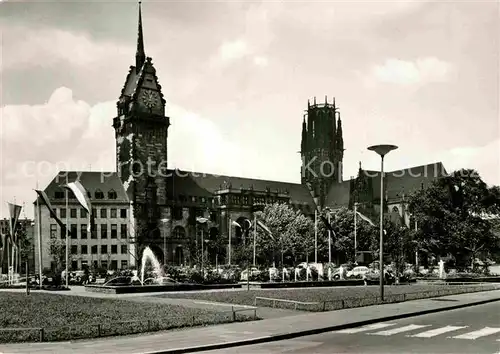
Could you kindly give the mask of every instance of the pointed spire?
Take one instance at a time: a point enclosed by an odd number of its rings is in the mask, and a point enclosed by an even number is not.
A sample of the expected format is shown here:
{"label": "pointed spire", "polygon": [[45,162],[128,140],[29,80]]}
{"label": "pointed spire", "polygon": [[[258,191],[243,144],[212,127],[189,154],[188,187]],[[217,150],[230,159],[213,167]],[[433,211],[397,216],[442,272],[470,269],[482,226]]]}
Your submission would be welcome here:
{"label": "pointed spire", "polygon": [[316,97],[314,97],[314,105],[316,105]]}
{"label": "pointed spire", "polygon": [[359,163],[359,170],[362,170],[362,164],[360,160]]}
{"label": "pointed spire", "polygon": [[308,98],[308,108],[310,108],[310,100]]}
{"label": "pointed spire", "polygon": [[325,105],[328,104],[327,95],[325,95]]}
{"label": "pointed spire", "polygon": [[137,47],[136,56],[136,73],[138,73],[142,67],[145,61],[146,57],[144,47],[143,33],[142,24],[141,3],[141,1],[139,1],[139,10],[138,31]]}

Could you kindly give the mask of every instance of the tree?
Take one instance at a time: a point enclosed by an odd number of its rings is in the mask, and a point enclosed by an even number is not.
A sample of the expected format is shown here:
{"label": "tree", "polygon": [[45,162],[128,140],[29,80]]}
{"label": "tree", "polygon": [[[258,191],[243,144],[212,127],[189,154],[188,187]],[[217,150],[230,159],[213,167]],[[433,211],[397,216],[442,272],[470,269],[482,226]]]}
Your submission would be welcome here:
{"label": "tree", "polygon": [[[311,236],[314,243],[314,226],[311,220],[303,215],[300,211],[293,209],[290,205],[281,203],[276,203],[271,205],[266,205],[262,211],[256,212],[256,218],[268,227],[272,233],[272,237],[258,226],[257,231],[256,245],[259,262],[268,265],[274,262],[280,263],[288,257],[292,258],[295,263],[299,257],[306,255],[311,245]],[[313,242],[312,247],[315,247]]]}
{"label": "tree", "polygon": [[[49,241],[49,248],[48,246],[49,255],[51,256],[54,263],[55,267],[54,271],[58,274],[62,271],[66,264],[66,242],[67,241],[55,238]],[[71,262],[72,258],[71,252],[68,256],[68,261]]]}
{"label": "tree", "polygon": [[484,214],[500,214],[500,192],[497,186],[489,188],[481,179],[475,170],[462,170],[456,171],[448,176],[436,180],[426,189],[418,192],[410,197],[409,208],[418,221],[418,232],[414,233],[415,241],[420,250],[436,257],[451,255],[455,258],[457,265],[463,267],[471,263],[477,256],[489,256],[498,246],[498,237],[492,230],[492,222],[484,218]]}

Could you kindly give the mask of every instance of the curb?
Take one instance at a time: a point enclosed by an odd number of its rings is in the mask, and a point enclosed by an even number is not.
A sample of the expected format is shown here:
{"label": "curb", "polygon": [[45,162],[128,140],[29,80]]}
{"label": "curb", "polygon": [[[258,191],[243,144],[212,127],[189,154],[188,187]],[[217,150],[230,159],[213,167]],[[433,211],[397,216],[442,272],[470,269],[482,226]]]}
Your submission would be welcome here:
{"label": "curb", "polygon": [[449,306],[445,308],[441,308],[425,310],[402,314],[354,322],[346,324],[337,325],[300,331],[298,332],[273,335],[230,342],[219,343],[190,347],[171,349],[149,352],[144,354],[177,354],[199,352],[220,349],[224,349],[242,346],[259,344],[290,339],[333,331],[358,327],[380,322],[389,321],[446,311],[458,309],[500,301],[500,297],[494,299],[482,300],[476,302]]}

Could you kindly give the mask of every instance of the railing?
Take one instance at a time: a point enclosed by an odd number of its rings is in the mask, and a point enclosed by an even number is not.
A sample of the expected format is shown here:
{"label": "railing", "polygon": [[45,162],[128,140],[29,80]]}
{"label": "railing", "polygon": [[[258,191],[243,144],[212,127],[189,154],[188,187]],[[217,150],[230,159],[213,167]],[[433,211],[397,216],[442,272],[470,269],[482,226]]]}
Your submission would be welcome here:
{"label": "railing", "polygon": [[460,287],[451,286],[445,289],[440,289],[431,291],[413,292],[398,294],[387,294],[382,302],[380,296],[371,296],[360,298],[347,298],[335,300],[331,300],[316,302],[307,302],[285,299],[259,297],[255,297],[253,306],[257,306],[258,302],[264,302],[265,307],[279,308],[318,312],[338,310],[359,307],[369,306],[383,304],[404,302],[407,301],[467,293],[496,290],[500,289],[500,285],[488,283],[484,285],[479,285],[475,282],[475,286],[468,286],[464,288]]}
{"label": "railing", "polygon": [[[186,316],[175,318],[170,317],[127,321],[118,321],[90,324],[78,324],[65,326],[37,327],[0,328],[0,343],[13,342],[38,342],[61,340],[70,340],[101,337],[149,332],[185,327],[189,327],[206,324],[218,324],[235,322],[239,320],[257,320],[257,308],[248,308],[236,309],[232,306],[231,311],[225,311],[187,317]],[[253,312],[252,316],[243,314],[239,314],[243,312]]]}

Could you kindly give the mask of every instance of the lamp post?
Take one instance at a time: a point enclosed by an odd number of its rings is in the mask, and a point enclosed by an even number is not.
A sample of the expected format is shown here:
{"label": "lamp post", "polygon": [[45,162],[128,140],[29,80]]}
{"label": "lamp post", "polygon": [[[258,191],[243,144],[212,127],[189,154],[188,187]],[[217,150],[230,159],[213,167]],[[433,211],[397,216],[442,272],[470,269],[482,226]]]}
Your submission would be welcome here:
{"label": "lamp post", "polygon": [[384,277],[383,254],[383,237],[384,233],[383,224],[383,203],[384,193],[383,189],[384,165],[384,158],[389,152],[398,148],[397,146],[393,145],[376,145],[368,147],[368,150],[376,152],[377,154],[381,156],[380,194],[380,236],[379,255],[380,277],[380,293],[381,301],[384,301]]}
{"label": "lamp post", "polygon": [[[167,250],[167,233],[165,232],[163,232],[163,265],[166,265],[167,257],[166,258]],[[168,219],[161,219],[160,221],[165,224],[166,223],[170,220]]]}
{"label": "lamp post", "polygon": [[[328,235],[328,261],[330,265],[331,263],[331,232],[329,227],[327,231]],[[328,214],[328,224],[331,225],[331,212],[330,208],[326,207],[325,210]]]}
{"label": "lamp post", "polygon": [[[203,228],[201,228],[201,261],[202,275],[204,279],[204,241]],[[203,217],[197,217],[196,219],[197,223],[204,224],[208,223],[208,219]]]}

